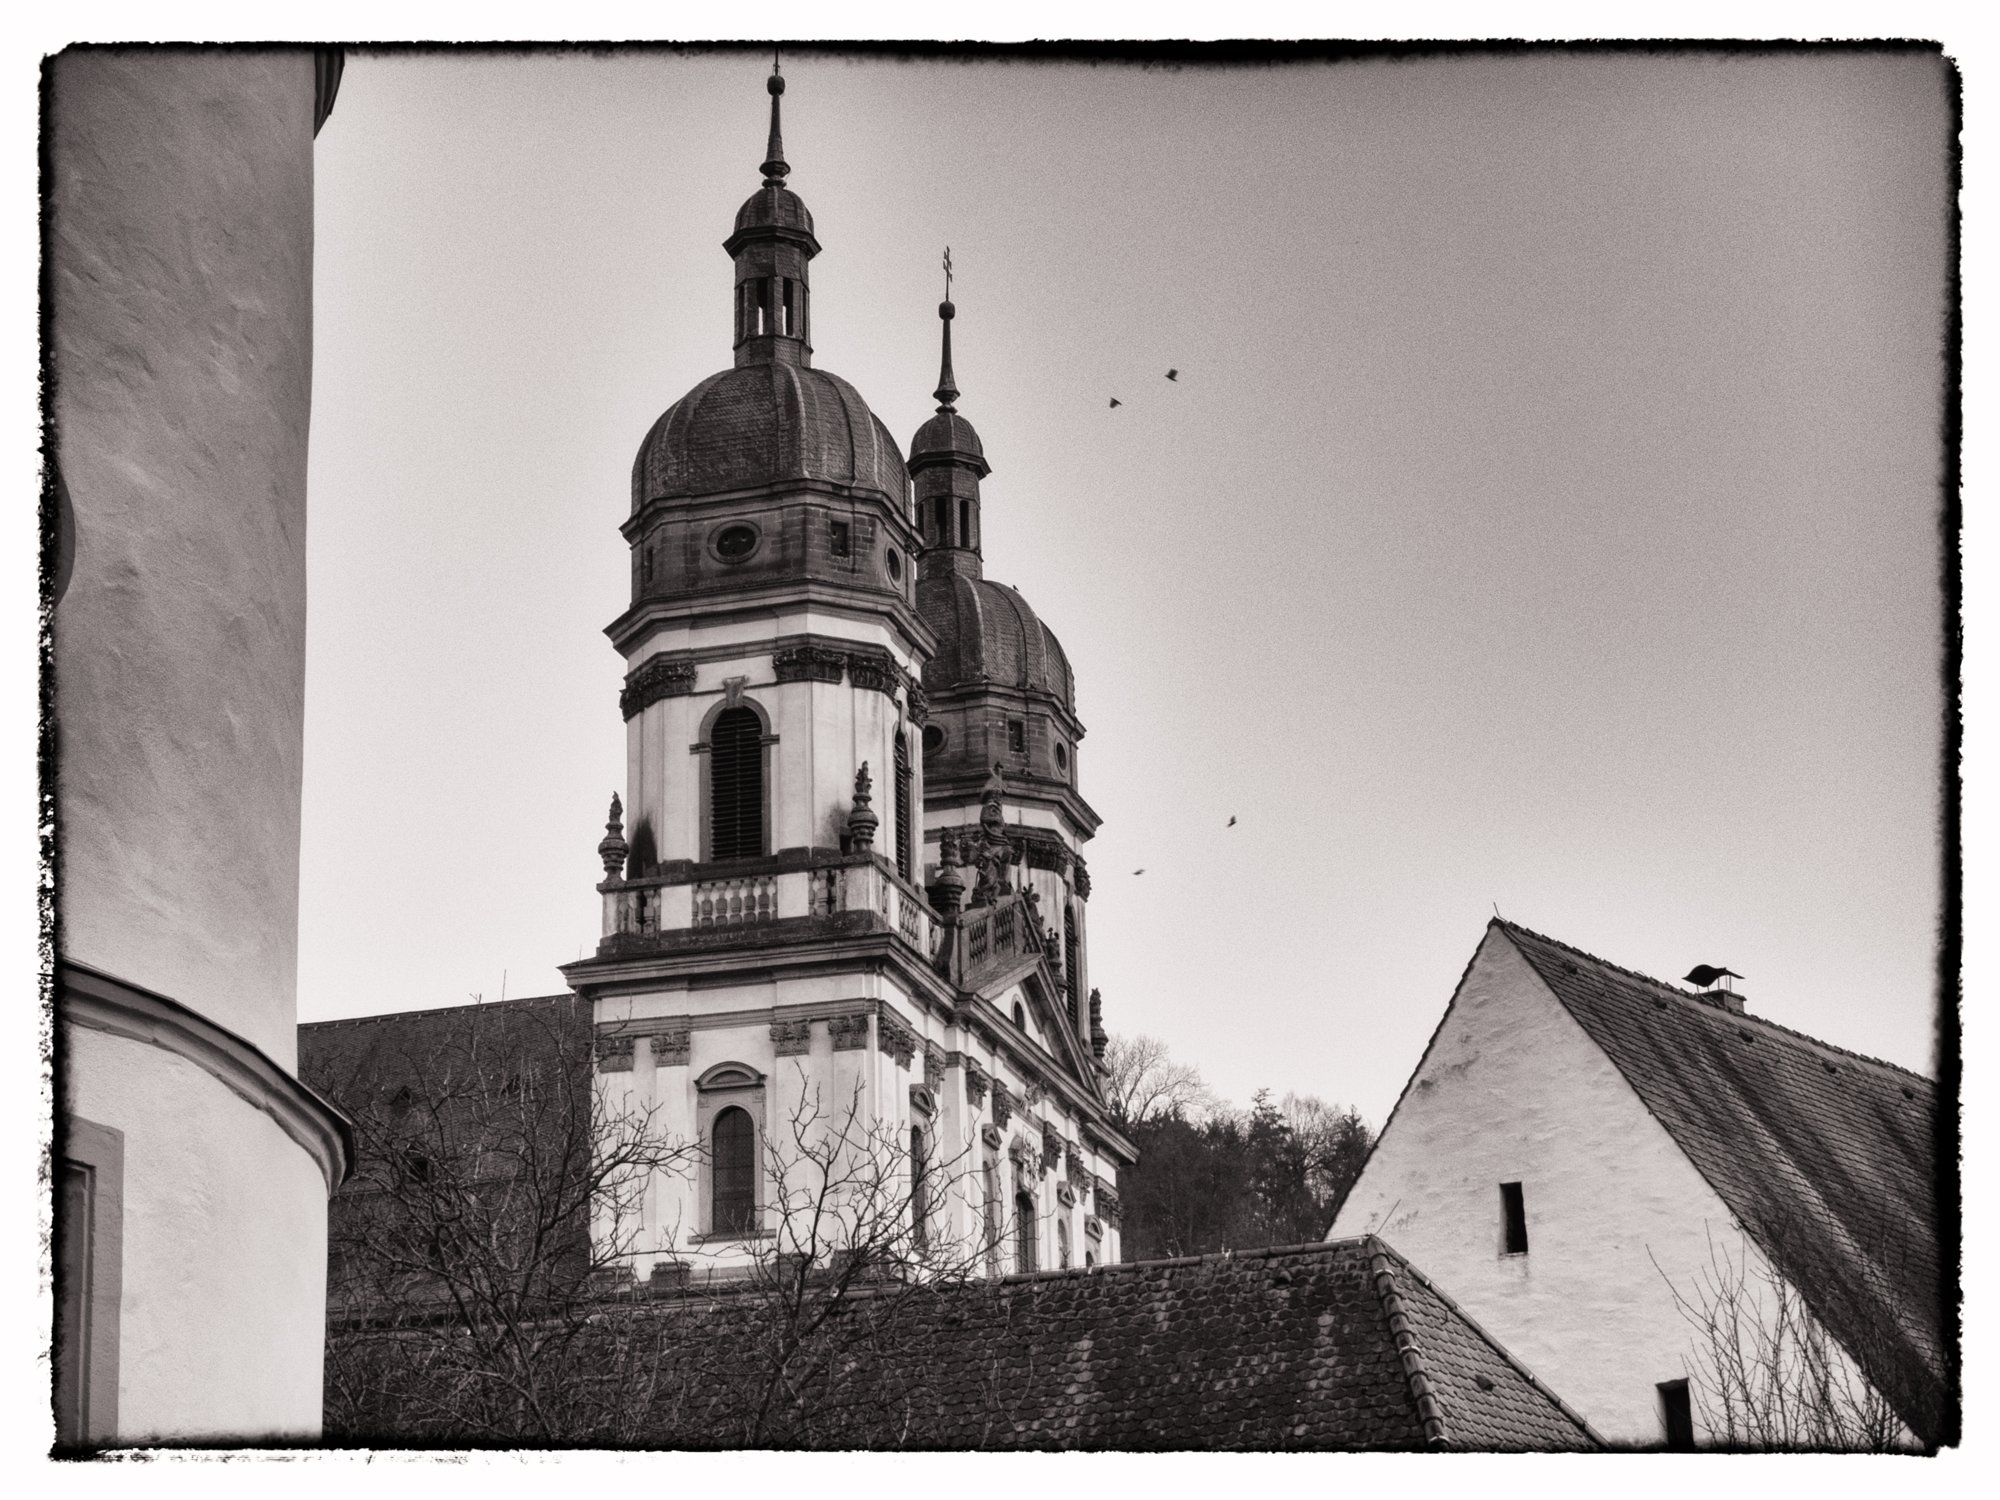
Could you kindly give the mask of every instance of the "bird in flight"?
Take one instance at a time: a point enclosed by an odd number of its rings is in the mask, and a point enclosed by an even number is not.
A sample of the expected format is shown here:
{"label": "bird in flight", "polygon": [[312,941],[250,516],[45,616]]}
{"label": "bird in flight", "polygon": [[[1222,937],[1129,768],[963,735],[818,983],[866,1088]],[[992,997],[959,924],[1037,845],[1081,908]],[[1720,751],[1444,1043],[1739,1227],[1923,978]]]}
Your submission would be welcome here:
{"label": "bird in flight", "polygon": [[1145,867],[1140,867],[1133,872],[1134,876],[1143,875],[1145,872]]}
{"label": "bird in flight", "polygon": [[1226,827],[1231,827],[1236,826],[1238,820],[1236,816],[1233,815],[1229,817]]}
{"label": "bird in flight", "polygon": [[1177,382],[1179,373],[1177,368],[1170,368],[1166,373],[1165,379]]}
{"label": "bird in flight", "polygon": [[1109,400],[1109,407],[1115,409],[1123,404],[1120,400],[1114,397]]}
{"label": "bird in flight", "polygon": [[1722,977],[1741,978],[1742,976],[1726,968],[1704,964],[1695,966],[1685,977],[1685,981],[1702,987],[1709,987]]}

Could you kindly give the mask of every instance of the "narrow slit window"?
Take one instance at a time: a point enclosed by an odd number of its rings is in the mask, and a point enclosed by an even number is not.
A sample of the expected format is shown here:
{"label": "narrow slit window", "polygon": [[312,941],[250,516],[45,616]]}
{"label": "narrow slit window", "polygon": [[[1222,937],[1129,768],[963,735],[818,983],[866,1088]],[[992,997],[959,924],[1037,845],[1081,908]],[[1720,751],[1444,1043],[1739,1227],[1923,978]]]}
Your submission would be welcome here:
{"label": "narrow slit window", "polygon": [[904,734],[898,731],[894,741],[893,788],[893,814],[896,820],[894,849],[897,874],[906,881],[911,881],[914,863],[914,821],[912,768]]}
{"label": "narrow slit window", "polygon": [[1009,751],[1016,754],[1025,753],[1025,723],[1020,720],[1009,720],[1007,726]]}
{"label": "narrow slit window", "polygon": [[831,536],[830,547],[831,555],[837,558],[847,558],[852,555],[850,522],[836,520],[831,523]]}
{"label": "narrow slit window", "polygon": [[958,507],[958,527],[961,546],[969,547],[973,545],[972,540],[969,500],[960,499]]}
{"label": "narrow slit window", "polygon": [[928,1241],[929,1195],[927,1148],[922,1126],[912,1126],[910,1136],[911,1205],[913,1243],[918,1250],[926,1249]]}
{"label": "narrow slit window", "polygon": [[1036,1271],[1038,1267],[1035,1202],[1031,1194],[1023,1189],[1016,1194],[1017,1235],[1016,1246],[1016,1271],[1022,1273]]}
{"label": "narrow slit window", "polygon": [[1500,1190],[1503,1213],[1504,1253],[1511,1255],[1525,1255],[1529,1249],[1522,1184],[1518,1182],[1500,1184]]}
{"label": "narrow slit window", "polygon": [[950,539],[948,533],[948,500],[944,497],[938,497],[934,503],[934,540],[936,545],[943,546],[949,545]]}
{"label": "narrow slit window", "polygon": [[1665,1447],[1667,1451],[1684,1452],[1691,1451],[1695,1448],[1690,1394],[1687,1380],[1679,1379],[1658,1384]]}

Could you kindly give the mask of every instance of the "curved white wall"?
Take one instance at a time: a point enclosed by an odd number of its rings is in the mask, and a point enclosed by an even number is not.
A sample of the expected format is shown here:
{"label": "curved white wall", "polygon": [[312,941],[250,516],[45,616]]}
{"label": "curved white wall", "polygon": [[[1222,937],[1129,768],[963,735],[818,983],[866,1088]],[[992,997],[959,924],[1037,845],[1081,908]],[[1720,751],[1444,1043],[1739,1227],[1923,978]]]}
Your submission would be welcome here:
{"label": "curved white wall", "polygon": [[118,1440],[317,1436],[321,1427],[328,1187],[318,1162],[272,1118],[196,1063],[163,1048],[79,1026],[68,1028],[69,1107],[76,1115],[124,1133],[122,1280],[119,1323]]}

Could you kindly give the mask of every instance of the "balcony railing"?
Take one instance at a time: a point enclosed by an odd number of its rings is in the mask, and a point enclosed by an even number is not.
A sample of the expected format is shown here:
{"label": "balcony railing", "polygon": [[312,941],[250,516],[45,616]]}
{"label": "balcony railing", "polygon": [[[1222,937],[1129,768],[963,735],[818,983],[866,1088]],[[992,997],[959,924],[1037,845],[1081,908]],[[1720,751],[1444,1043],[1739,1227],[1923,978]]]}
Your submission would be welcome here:
{"label": "balcony railing", "polygon": [[702,882],[694,885],[692,901],[692,925],[697,928],[744,925],[774,920],[777,908],[777,877],[766,875]]}

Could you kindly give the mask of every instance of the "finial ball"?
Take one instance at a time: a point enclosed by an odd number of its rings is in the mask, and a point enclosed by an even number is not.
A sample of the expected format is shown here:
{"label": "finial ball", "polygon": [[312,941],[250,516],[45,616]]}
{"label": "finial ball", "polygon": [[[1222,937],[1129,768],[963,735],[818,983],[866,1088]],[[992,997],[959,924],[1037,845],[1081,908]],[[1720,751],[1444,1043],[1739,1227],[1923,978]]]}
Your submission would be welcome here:
{"label": "finial ball", "polygon": [[785,90],[785,81],[781,74],[775,73],[767,79],[767,91],[774,96],[781,95]]}
{"label": "finial ball", "polygon": [[939,315],[941,319],[948,321],[955,317],[955,308],[952,302],[948,300],[939,303]]}

